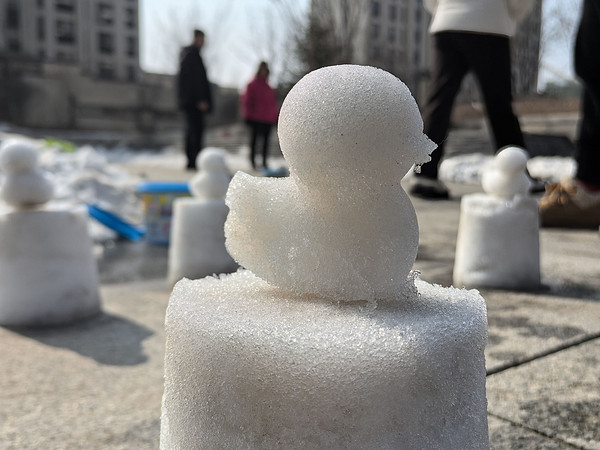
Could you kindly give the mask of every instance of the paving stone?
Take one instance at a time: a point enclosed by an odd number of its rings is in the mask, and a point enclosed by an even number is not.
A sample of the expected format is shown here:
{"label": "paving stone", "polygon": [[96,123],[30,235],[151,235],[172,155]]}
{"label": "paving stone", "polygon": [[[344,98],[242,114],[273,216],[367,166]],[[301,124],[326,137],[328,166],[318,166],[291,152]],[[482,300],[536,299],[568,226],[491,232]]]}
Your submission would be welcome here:
{"label": "paving stone", "polygon": [[532,430],[529,430],[521,426],[512,424],[510,422],[488,415],[488,420],[490,440],[490,450],[507,450],[505,449],[519,450],[533,449],[540,450],[553,450],[572,449],[572,446],[544,436]]}
{"label": "paving stone", "polygon": [[567,298],[562,298],[504,291],[482,291],[488,307],[488,345],[486,349],[486,366],[489,373],[502,368],[586,339],[595,336],[600,336],[600,303]]}
{"label": "paving stone", "polygon": [[162,281],[144,283],[107,286],[102,288],[104,313],[90,320],[72,326],[32,330],[0,328],[0,442],[1,449],[88,449],[92,448],[129,449],[158,449],[160,407],[163,385],[164,331],[164,316],[169,294]]}
{"label": "paving stone", "polygon": [[592,341],[500,373],[488,376],[487,383],[488,413],[514,424],[519,424],[557,441],[570,444],[576,448],[591,449],[600,449],[600,369],[600,338]]}

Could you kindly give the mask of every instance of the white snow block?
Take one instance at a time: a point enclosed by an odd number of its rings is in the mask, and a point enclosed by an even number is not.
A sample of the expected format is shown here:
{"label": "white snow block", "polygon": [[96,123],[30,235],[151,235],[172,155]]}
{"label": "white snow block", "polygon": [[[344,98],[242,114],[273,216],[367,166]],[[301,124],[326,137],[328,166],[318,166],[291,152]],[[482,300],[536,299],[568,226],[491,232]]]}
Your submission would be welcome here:
{"label": "white snow block", "polygon": [[225,448],[346,449],[440,448],[448,449],[489,448],[486,409],[484,349],[487,339],[486,303],[477,292],[434,286],[418,280],[413,295],[400,301],[379,301],[376,308],[365,308],[366,302],[340,302],[312,296],[298,296],[271,286],[248,271],[240,271],[234,274],[177,283],[170,299],[166,319],[165,389],[163,398],[161,428],[161,449]]}
{"label": "white snow block", "polygon": [[539,232],[538,203],[534,198],[518,195],[509,200],[478,193],[464,196],[461,202],[461,209],[453,275],[454,286],[501,288],[510,289],[536,289],[540,283]]}
{"label": "white snow block", "polygon": [[65,324],[94,315],[100,311],[97,269],[92,250],[92,242],[88,232],[86,208],[67,210],[17,210],[0,213],[0,326],[43,326]]}
{"label": "white snow block", "polygon": [[172,285],[184,277],[192,279],[202,278],[209,275],[234,272],[239,267],[226,250],[225,243],[224,226],[229,209],[223,199],[206,200],[197,198],[179,198],[174,201],[168,262],[168,280]]}

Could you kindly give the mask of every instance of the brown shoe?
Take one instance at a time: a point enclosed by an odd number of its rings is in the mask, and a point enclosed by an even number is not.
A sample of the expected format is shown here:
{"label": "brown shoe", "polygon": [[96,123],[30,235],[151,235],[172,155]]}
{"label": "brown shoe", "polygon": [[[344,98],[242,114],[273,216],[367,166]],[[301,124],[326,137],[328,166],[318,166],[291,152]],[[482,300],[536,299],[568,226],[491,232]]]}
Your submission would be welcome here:
{"label": "brown shoe", "polygon": [[574,180],[563,180],[562,182],[551,184],[546,186],[546,193],[540,200],[539,206],[540,218],[540,226],[545,227],[578,228],[588,228],[593,229],[600,226],[600,193],[589,193]]}

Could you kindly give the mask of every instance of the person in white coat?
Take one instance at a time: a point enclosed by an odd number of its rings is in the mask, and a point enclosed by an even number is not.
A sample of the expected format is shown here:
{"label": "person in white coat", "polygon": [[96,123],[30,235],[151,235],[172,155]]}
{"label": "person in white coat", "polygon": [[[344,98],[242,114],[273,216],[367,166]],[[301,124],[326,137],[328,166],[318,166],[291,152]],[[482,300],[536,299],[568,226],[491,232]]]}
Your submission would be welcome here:
{"label": "person in white coat", "polygon": [[413,179],[409,191],[413,195],[428,199],[449,197],[448,189],[438,179],[438,167],[444,153],[444,143],[448,134],[453,105],[463,79],[468,72],[473,72],[478,82],[485,104],[496,148],[500,149],[508,145],[526,147],[518,119],[512,108],[512,95],[510,39],[515,33],[517,25],[529,12],[536,0],[424,0],[424,6],[433,16],[429,31],[432,35],[434,55],[432,77],[427,103],[423,111],[424,131],[439,147],[431,154],[432,160],[422,166]]}

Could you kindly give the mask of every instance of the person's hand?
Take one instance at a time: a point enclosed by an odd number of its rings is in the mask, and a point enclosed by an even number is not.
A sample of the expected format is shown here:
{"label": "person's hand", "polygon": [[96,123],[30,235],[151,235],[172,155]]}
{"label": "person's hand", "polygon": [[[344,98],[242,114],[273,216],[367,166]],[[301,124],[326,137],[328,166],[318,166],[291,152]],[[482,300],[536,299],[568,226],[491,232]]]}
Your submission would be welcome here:
{"label": "person's hand", "polygon": [[197,103],[197,109],[203,112],[205,112],[209,110],[209,106],[208,102],[205,101],[201,101]]}

